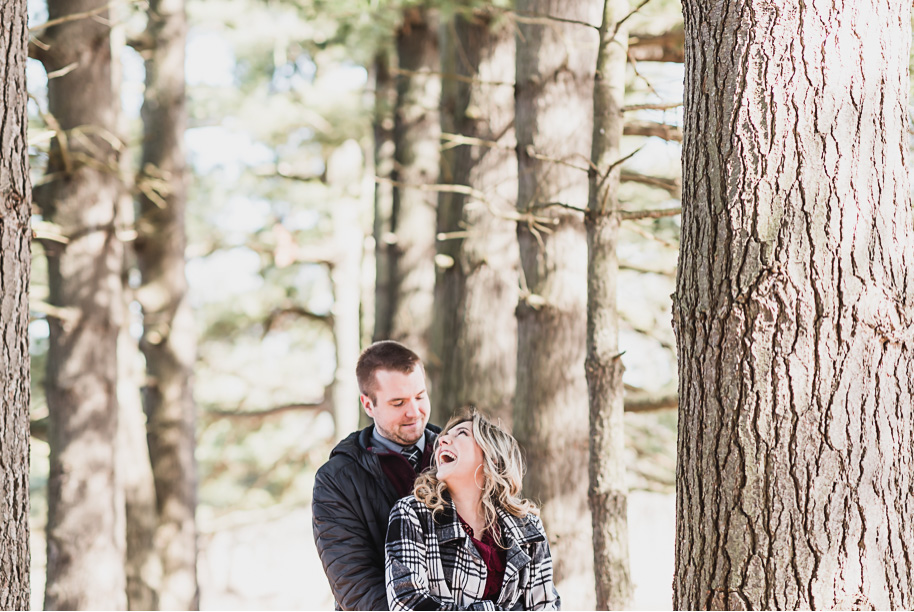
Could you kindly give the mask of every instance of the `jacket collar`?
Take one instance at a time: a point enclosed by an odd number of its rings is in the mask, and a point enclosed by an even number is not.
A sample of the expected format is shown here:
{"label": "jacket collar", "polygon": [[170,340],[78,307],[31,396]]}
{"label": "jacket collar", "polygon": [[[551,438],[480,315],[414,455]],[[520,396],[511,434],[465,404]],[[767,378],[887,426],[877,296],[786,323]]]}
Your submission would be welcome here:
{"label": "jacket collar", "polygon": [[[543,534],[536,527],[528,517],[516,517],[500,507],[496,507],[499,526],[503,535],[504,543],[509,550],[515,546],[528,543],[544,540]],[[445,493],[447,504],[442,513],[435,518],[434,522],[437,538],[442,543],[467,536],[461,525],[452,500],[449,495]]]}
{"label": "jacket collar", "polygon": [[507,536],[512,539],[515,543],[520,544],[542,541],[545,539],[542,532],[535,526],[529,516],[522,517],[516,517],[500,507],[496,507],[496,511],[499,517],[499,522]]}

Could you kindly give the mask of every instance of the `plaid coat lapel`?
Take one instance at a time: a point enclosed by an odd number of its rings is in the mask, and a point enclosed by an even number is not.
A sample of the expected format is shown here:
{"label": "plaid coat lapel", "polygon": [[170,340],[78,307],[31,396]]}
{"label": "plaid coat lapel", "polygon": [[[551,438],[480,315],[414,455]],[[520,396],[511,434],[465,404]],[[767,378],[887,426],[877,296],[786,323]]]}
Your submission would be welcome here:
{"label": "plaid coat lapel", "polygon": [[[391,512],[386,548],[386,568],[388,599],[392,609],[491,609],[492,602],[481,601],[488,571],[477,550],[461,526],[452,504],[434,519],[430,510],[411,495],[400,500]],[[540,519],[532,514],[520,519],[499,508],[498,517],[507,551],[505,574],[497,604],[502,609],[559,609],[560,601],[553,584],[552,561]]]}
{"label": "plaid coat lapel", "polygon": [[487,569],[476,548],[461,526],[452,501],[439,516],[434,519],[435,531],[441,550],[441,559],[445,577],[458,603],[462,600],[477,601],[481,599],[485,588]]}

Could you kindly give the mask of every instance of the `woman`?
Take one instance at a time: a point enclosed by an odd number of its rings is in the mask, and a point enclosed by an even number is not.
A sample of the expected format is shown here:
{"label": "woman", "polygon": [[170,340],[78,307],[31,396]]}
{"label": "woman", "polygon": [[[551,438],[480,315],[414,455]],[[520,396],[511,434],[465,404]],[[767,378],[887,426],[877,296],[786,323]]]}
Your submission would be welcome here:
{"label": "woman", "polygon": [[417,478],[412,495],[403,498],[392,508],[386,540],[386,580],[390,610],[413,609],[507,610],[513,609],[542,610],[559,609],[560,599],[554,587],[552,561],[546,536],[534,504],[520,497],[521,483],[524,467],[518,444],[509,434],[472,409],[467,415],[452,418],[438,438],[432,466]]}

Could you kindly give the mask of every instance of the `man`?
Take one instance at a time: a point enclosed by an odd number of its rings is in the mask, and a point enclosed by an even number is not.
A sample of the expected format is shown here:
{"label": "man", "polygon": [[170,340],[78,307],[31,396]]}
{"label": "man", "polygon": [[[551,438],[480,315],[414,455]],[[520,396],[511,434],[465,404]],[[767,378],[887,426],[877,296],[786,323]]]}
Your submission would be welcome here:
{"label": "man", "polygon": [[430,408],[424,369],[419,358],[413,351],[394,341],[380,341],[362,351],[356,369],[362,407],[375,423],[360,431],[353,432],[333,449],[329,459],[316,473],[312,500],[313,530],[316,546],[338,607],[344,610],[388,610],[384,570],[384,548],[390,510],[398,499],[410,493],[417,473],[429,466],[439,428],[427,424]]}

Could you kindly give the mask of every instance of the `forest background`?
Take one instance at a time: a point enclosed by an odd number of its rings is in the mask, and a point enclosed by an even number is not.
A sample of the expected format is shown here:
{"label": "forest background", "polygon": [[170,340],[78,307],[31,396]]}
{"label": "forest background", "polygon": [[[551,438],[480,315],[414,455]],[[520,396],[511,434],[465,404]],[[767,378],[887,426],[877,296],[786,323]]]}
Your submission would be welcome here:
{"label": "forest background", "polygon": [[[313,474],[337,440],[361,421],[353,365],[360,349],[375,339],[396,337],[419,351],[428,367],[434,422],[471,400],[512,426],[534,468],[526,488],[543,506],[567,606],[594,607],[592,507],[596,482],[611,482],[630,510],[603,518],[628,540],[618,584],[597,586],[639,609],[671,606],[678,380],[671,320],[680,226],[684,33],[679,2],[652,0],[631,4],[575,0],[562,3],[436,3],[215,0],[115,2],[28,2],[30,33],[28,73],[29,154],[34,195],[30,305],[31,404],[30,516],[32,608],[89,608],[329,608],[332,602],[312,546],[308,508]],[[585,329],[587,282],[588,208],[600,186],[593,176],[609,176],[620,221],[616,243],[618,300],[612,324],[611,369],[624,380],[624,438],[601,481],[586,456],[596,436],[586,384],[596,385],[594,341]],[[593,81],[604,20],[627,37],[613,101],[609,164],[592,156]],[[556,74],[570,75],[555,91],[515,84],[514,67],[538,65],[551,56]],[[96,172],[87,186],[60,188],[75,166]],[[514,42],[542,47],[537,60],[515,58]],[[89,473],[81,493],[68,488],[67,471]],[[522,111],[542,120],[532,133],[522,131]],[[110,227],[115,238],[98,245],[92,227]],[[88,193],[114,216],[80,204]],[[566,297],[572,318],[549,311]],[[73,327],[74,308],[96,314]],[[608,393],[619,410],[623,394]]]}
{"label": "forest background", "polygon": [[[312,475],[337,439],[355,426],[358,409],[353,357],[373,338],[396,337],[421,352],[433,377],[436,365],[428,347],[435,279],[432,265],[448,255],[435,253],[437,191],[419,191],[401,206],[427,210],[401,214],[398,229],[384,215],[396,188],[390,181],[394,111],[397,62],[410,63],[430,73],[426,97],[410,102],[437,118],[435,91],[448,78],[447,57],[397,58],[397,37],[412,28],[434,47],[454,31],[455,15],[472,15],[471,7],[443,4],[418,7],[388,2],[219,1],[187,2],[186,61],[186,261],[187,293],[195,322],[180,333],[197,334],[192,384],[197,417],[198,506],[200,605],[206,607],[328,608],[332,600],[312,546],[308,510]],[[622,347],[630,391],[640,390],[645,407],[654,402],[664,411],[628,416],[630,489],[660,493],[662,502],[651,512],[667,521],[663,526],[644,524],[641,538],[666,533],[667,575],[658,575],[656,553],[641,561],[650,588],[636,591],[648,606],[669,605],[675,424],[675,366],[670,318],[678,217],[627,221],[622,231]],[[626,116],[648,131],[625,137],[626,173],[621,196],[627,209],[677,208],[679,165],[678,125],[681,112],[681,11],[677,2],[651,0],[630,16],[639,36],[664,35],[647,52],[671,46],[672,54],[629,63],[626,103],[649,105]],[[143,172],[143,107],[146,82],[148,11],[168,9],[166,3],[111,3],[115,73],[120,72],[120,178],[135,198],[173,195]],[[48,277],[42,239],[33,245],[31,346],[33,439],[31,468],[32,606],[40,610],[44,597],[49,455],[45,382],[48,354]],[[31,58],[28,69],[32,185],[44,184],[55,121],[47,103],[48,67]],[[417,306],[385,331],[374,321],[388,290],[375,272],[396,238],[411,244],[400,267],[415,266],[413,288],[401,289]],[[129,336],[143,338],[143,317],[141,272],[129,262],[125,285]],[[499,238],[484,237],[478,247],[508,263],[504,272],[517,274],[517,246],[511,221],[505,221]],[[565,34],[596,63],[596,28],[578,24]],[[438,150],[423,153],[424,175],[401,188],[439,185]],[[510,7],[476,3],[511,37],[518,27]],[[513,326],[496,322],[490,358],[516,343]],[[47,4],[29,1],[32,41],[47,42],[35,27],[49,20]],[[511,422],[509,393],[501,388],[497,397],[475,399]],[[131,374],[128,355],[119,354],[121,381],[144,370],[141,351]],[[437,422],[458,400],[447,405],[431,379]],[[39,235],[56,230],[37,206],[33,222]],[[513,51],[491,60],[511,80]],[[334,401],[350,412],[339,432],[333,428]],[[65,4],[56,14],[90,12],[92,3]],[[599,26],[601,3],[590,3],[589,22]],[[437,140],[441,127],[430,125],[418,138]],[[510,83],[500,87],[503,107],[513,99]],[[167,138],[168,134],[146,126],[146,138]],[[498,202],[502,215],[515,196],[509,193]],[[516,302],[518,279],[504,282]],[[639,548],[658,552],[657,543],[636,541]],[[451,151],[457,142],[444,140],[440,148]],[[578,183],[586,187],[586,172],[579,172]],[[499,191],[511,190],[510,174]],[[507,371],[513,356],[497,367]]]}

